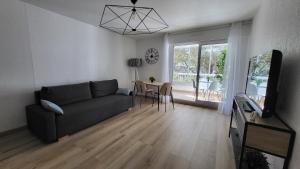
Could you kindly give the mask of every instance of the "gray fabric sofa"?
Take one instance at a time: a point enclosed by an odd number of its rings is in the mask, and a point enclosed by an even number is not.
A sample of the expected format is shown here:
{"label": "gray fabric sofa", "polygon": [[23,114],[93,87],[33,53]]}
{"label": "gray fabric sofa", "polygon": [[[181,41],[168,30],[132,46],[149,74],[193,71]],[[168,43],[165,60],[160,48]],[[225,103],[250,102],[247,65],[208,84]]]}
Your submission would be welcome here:
{"label": "gray fabric sofa", "polygon": [[[28,127],[34,134],[44,141],[48,143],[54,142],[58,140],[58,138],[71,134],[83,129],[91,126],[120,113],[127,111],[133,104],[131,96],[117,95],[116,92],[118,89],[118,84],[117,80],[108,80],[106,81],[91,82],[76,84],[59,86],[45,87],[35,93],[36,97],[36,103],[26,107],[26,112]],[[40,104],[41,99],[50,101],[58,105],[63,109],[64,113],[63,115],[59,115],[53,112],[44,109]]]}

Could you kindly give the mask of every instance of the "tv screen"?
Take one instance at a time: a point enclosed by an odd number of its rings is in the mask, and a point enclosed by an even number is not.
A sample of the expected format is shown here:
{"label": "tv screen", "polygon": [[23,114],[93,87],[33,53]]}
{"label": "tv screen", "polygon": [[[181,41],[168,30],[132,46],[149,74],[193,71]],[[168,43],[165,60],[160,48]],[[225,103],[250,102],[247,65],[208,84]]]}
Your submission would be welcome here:
{"label": "tv screen", "polygon": [[277,90],[278,82],[280,71],[282,56],[281,51],[273,50],[257,56],[251,58],[249,63],[249,67],[247,79],[246,95],[254,102],[261,110],[260,116],[265,117],[269,117],[274,113],[275,109],[276,102],[277,96]]}

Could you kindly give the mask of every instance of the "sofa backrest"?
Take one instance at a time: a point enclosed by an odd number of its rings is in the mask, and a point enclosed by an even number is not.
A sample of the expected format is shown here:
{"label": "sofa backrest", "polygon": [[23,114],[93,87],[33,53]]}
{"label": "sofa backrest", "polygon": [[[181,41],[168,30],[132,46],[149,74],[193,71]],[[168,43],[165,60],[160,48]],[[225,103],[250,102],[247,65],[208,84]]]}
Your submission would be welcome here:
{"label": "sofa backrest", "polygon": [[92,95],[94,98],[101,97],[114,94],[117,92],[118,88],[118,83],[116,79],[112,79],[114,80],[110,80],[100,81],[90,82],[91,86],[91,89]]}
{"label": "sofa backrest", "polygon": [[36,104],[40,105],[41,103],[41,94],[39,93],[41,93],[40,89],[39,91],[35,91],[34,93],[35,103]]}
{"label": "sofa backrest", "polygon": [[90,99],[92,98],[90,87],[90,85],[87,81],[86,83],[75,84],[58,86],[46,87],[42,87],[40,94],[40,98],[46,100],[50,101],[58,105],[64,105],[72,103]]}

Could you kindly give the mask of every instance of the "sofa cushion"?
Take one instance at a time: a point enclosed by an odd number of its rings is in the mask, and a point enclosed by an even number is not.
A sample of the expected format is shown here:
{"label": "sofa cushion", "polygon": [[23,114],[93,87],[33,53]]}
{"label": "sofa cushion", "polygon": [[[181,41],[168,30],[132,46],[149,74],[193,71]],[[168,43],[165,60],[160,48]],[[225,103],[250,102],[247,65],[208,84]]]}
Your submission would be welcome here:
{"label": "sofa cushion", "polygon": [[63,114],[63,110],[57,105],[56,104],[46,100],[41,100],[41,104],[44,109],[54,112],[59,115],[62,115]]}
{"label": "sofa cushion", "polygon": [[58,117],[57,123],[58,133],[58,137],[61,137],[67,134],[71,134],[77,131],[88,127],[106,119],[110,117],[125,111],[132,106],[132,99],[130,96],[116,95],[109,95],[111,96],[106,96],[76,103],[62,106],[62,108],[64,111],[64,115]]}
{"label": "sofa cushion", "polygon": [[91,88],[92,94],[94,98],[106,96],[110,95],[115,94],[118,89],[118,83],[116,79],[112,80],[108,80],[102,81],[90,82],[91,84]]}
{"label": "sofa cushion", "polygon": [[60,86],[46,87],[42,87],[41,94],[40,92],[41,99],[50,101],[60,106],[81,101],[90,99],[92,98],[91,94],[90,87],[89,83],[79,83],[81,84],[64,85]]}

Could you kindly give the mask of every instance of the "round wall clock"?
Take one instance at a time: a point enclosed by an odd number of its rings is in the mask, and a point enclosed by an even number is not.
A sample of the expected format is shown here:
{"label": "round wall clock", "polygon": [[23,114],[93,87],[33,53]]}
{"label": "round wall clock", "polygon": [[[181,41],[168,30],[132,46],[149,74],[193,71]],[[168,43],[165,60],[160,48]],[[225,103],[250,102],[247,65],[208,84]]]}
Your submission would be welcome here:
{"label": "round wall clock", "polygon": [[157,49],[153,48],[149,48],[146,52],[145,57],[145,61],[149,64],[154,64],[158,62],[159,58],[159,54]]}

